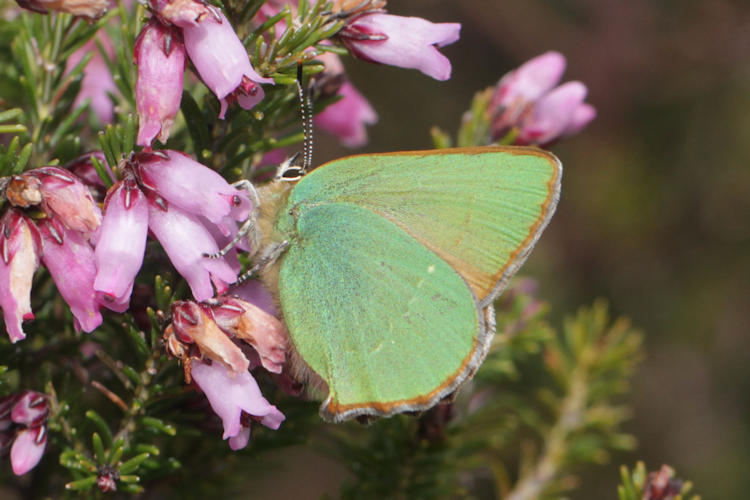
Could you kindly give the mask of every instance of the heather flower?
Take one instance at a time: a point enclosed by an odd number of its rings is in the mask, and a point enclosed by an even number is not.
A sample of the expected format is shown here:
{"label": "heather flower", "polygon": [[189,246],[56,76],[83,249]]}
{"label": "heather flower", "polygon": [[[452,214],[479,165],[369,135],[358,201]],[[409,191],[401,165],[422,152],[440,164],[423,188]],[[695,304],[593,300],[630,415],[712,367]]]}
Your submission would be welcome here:
{"label": "heather flower", "polygon": [[365,144],[368,140],[366,125],[377,123],[377,114],[363,95],[349,82],[344,82],[339,91],[340,100],[326,107],[322,112],[315,116],[315,122],[319,128],[337,136],[345,146],[352,148],[359,147]]}
{"label": "heather flower", "polygon": [[570,82],[555,88],[565,68],[565,59],[560,53],[551,51],[532,59],[502,78],[496,88],[490,104],[492,116],[492,137],[496,140],[501,139],[512,130],[516,130],[515,144],[534,144],[545,145],[560,138],[577,133],[596,116],[596,111],[591,105],[584,103],[587,91],[586,87],[580,82]]}
{"label": "heather flower", "polygon": [[0,400],[0,448],[5,448],[10,445],[10,456],[13,472],[17,475],[23,475],[35,467],[40,460],[46,447],[47,437],[47,427],[48,407],[44,394],[32,391],[24,391],[24,392],[11,395]]}
{"label": "heather flower", "polygon": [[206,300],[212,297],[214,293],[211,283],[215,284],[218,294],[226,290],[228,284],[237,280],[237,273],[222,259],[212,259],[203,255],[217,253],[220,249],[211,234],[197,217],[186,212],[174,205],[161,206],[149,201],[149,228],[160,243],[178,272],[186,279],[196,300]]}
{"label": "heather flower", "polygon": [[[80,90],[74,102],[75,107],[80,106],[85,99],[90,99],[90,106],[101,123],[111,123],[114,115],[114,105],[109,95],[117,92],[117,88],[110,70],[95,41],[91,40],[70,55],[66,64],[66,72],[76,66],[87,53],[93,54],[83,70],[83,76]],[[114,49],[110,40],[104,31],[100,30],[97,34],[98,39],[110,59],[114,56]]]}
{"label": "heather flower", "polygon": [[145,195],[140,191],[132,178],[127,178],[112,187],[104,202],[104,215],[95,250],[95,257],[97,272],[93,287],[101,303],[120,312],[123,306],[127,307],[137,273],[143,262],[148,230],[148,205]]}
{"label": "heather flower", "polygon": [[22,174],[40,180],[39,188],[42,206],[45,211],[59,220],[69,228],[75,231],[89,233],[98,228],[101,223],[101,213],[86,186],[73,174],[63,169],[56,167],[41,167]]}
{"label": "heather flower", "polygon": [[138,145],[150,147],[156,137],[165,144],[176,114],[179,111],[183,88],[183,75],[185,67],[185,48],[174,28],[165,26],[153,19],[144,26],[135,44],[134,59],[138,67],[136,87],[136,102],[139,118],[139,130],[137,140]]}
{"label": "heather flower", "polygon": [[158,16],[165,21],[180,27],[190,26],[195,25],[207,16],[215,16],[218,9],[210,4],[194,0],[149,0],[149,5]]}
{"label": "heather flower", "polygon": [[94,250],[88,240],[79,232],[67,228],[53,219],[47,219],[38,223],[42,237],[43,245],[42,261],[49,271],[61,295],[69,306],[74,317],[76,328],[88,332],[92,331],[101,324],[102,318],[93,285],[96,274]]}
{"label": "heather flower", "polygon": [[259,83],[273,83],[273,79],[261,77],[252,67],[246,49],[223,13],[217,10],[213,16],[203,16],[196,24],[181,26],[187,52],[203,81],[214,93],[220,101],[221,107],[219,117],[224,118],[229,101],[236,100],[243,109],[252,109],[265,95]]}
{"label": "heather flower", "polygon": [[[252,206],[246,194],[233,187],[217,172],[197,162],[185,154],[177,151],[163,150],[157,154],[140,156],[138,164],[138,170],[141,181],[154,190],[163,198],[188,213],[203,216],[214,224],[221,225],[226,216],[230,216],[237,221],[246,220]],[[229,230],[224,228],[225,235]]]}
{"label": "heather flower", "polygon": [[100,18],[108,11],[109,5],[109,0],[16,0],[19,6],[32,11],[40,13],[47,14],[50,10],[58,12],[70,13],[74,15],[88,18],[94,20]]}
{"label": "heather flower", "polygon": [[214,412],[222,419],[224,430],[223,439],[229,439],[229,445],[234,450],[243,449],[247,444],[250,437],[250,420],[258,420],[265,426],[276,430],[286,418],[276,407],[272,405],[263,397],[257,383],[247,370],[236,374],[221,363],[211,363],[197,362],[192,364],[192,378],[205,394]]}
{"label": "heather flower", "polygon": [[352,55],[368,61],[406,68],[418,69],[425,74],[439,80],[447,80],[451,74],[451,65],[449,60],[436,49],[452,43],[459,39],[460,23],[432,23],[422,18],[395,16],[376,11],[352,18],[344,29],[337,34],[337,38],[346,45]]}
{"label": "heather flower", "polygon": [[97,198],[101,193],[102,188],[106,187],[95,168],[93,162],[92,158],[96,158],[104,167],[110,180],[115,181],[114,175],[106,160],[105,155],[100,151],[94,151],[82,155],[72,160],[63,167],[72,173],[92,191],[92,195],[96,201],[103,201],[103,196]]}
{"label": "heather flower", "polygon": [[7,332],[13,343],[26,337],[22,329],[22,322],[34,318],[30,304],[30,294],[32,285],[33,275],[38,266],[41,249],[41,237],[36,226],[17,209],[8,209],[0,221],[0,303]]}

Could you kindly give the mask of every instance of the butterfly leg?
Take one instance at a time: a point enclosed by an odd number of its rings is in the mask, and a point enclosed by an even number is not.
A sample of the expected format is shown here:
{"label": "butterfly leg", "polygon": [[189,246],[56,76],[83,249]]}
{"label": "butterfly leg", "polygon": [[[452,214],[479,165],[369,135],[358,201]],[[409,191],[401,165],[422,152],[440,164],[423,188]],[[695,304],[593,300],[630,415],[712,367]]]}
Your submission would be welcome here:
{"label": "butterfly leg", "polygon": [[246,191],[249,195],[252,207],[247,219],[243,223],[235,236],[232,240],[216,253],[210,254],[204,254],[204,257],[215,259],[223,257],[225,255],[240,242],[243,238],[248,237],[251,250],[251,253],[256,253],[260,243],[260,235],[257,229],[257,220],[258,208],[260,204],[260,199],[256,189],[250,181],[246,180],[241,180],[232,184],[233,187]]}
{"label": "butterfly leg", "polygon": [[272,243],[265,247],[261,253],[257,263],[239,277],[235,283],[236,284],[241,284],[256,275],[268,266],[272,264],[286,251],[289,246],[289,242],[285,240],[284,241]]}

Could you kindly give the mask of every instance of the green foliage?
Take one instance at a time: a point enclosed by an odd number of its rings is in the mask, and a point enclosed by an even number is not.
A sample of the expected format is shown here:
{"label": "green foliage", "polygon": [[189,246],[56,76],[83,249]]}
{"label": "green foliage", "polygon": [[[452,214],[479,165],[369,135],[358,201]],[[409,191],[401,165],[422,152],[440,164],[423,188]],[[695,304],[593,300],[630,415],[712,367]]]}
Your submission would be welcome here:
{"label": "green foliage", "polygon": [[665,465],[657,472],[648,473],[644,463],[639,461],[631,473],[626,466],[622,466],[620,470],[622,483],[617,488],[619,500],[700,500],[699,495],[688,495],[692,487],[692,483],[675,478],[675,471],[670,467]]}

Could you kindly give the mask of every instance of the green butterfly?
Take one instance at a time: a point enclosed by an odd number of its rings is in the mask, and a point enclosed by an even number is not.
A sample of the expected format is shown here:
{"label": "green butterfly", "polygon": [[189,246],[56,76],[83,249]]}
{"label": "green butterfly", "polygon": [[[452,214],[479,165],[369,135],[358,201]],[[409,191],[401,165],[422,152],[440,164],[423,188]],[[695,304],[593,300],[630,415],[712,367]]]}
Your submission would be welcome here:
{"label": "green butterfly", "polygon": [[277,294],[299,365],[305,366],[329,393],[319,410],[326,420],[339,421],[362,415],[382,416],[427,409],[456,390],[473,375],[485,357],[494,332],[495,320],[492,304],[527,257],[554,212],[560,194],[561,164],[555,156],[539,149],[520,147],[484,147],[352,156],[330,162],[302,177],[300,168],[282,170],[275,181],[259,189],[261,201],[258,227],[266,248],[264,280]]}

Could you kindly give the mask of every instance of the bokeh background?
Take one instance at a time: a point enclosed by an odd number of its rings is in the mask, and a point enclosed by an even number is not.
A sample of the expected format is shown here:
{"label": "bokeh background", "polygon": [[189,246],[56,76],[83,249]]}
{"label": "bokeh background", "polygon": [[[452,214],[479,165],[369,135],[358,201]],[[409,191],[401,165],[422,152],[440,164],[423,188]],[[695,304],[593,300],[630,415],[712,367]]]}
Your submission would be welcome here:
{"label": "bokeh background", "polygon": [[[562,200],[555,218],[522,273],[539,278],[542,296],[550,302],[557,319],[602,296],[608,300],[615,313],[629,316],[646,334],[647,357],[641,366],[632,391],[633,417],[628,428],[640,441],[635,454],[615,456],[609,468],[589,469],[573,498],[614,498],[618,464],[644,459],[651,470],[666,462],[676,467],[679,475],[693,480],[704,498],[741,498],[750,488],[750,160],[750,1],[735,0],[390,0],[390,13],[463,23],[461,41],[443,50],[453,63],[453,76],[448,82],[436,82],[417,72],[347,60],[351,79],[371,101],[380,117],[365,152],[431,148],[430,126],[437,125],[453,134],[474,92],[494,84],[506,71],[547,50],[560,50],[569,60],[564,80],[581,80],[590,88],[588,101],[598,108],[599,116],[583,133],[551,147],[565,165]],[[322,161],[347,153],[320,133],[316,155]]]}

